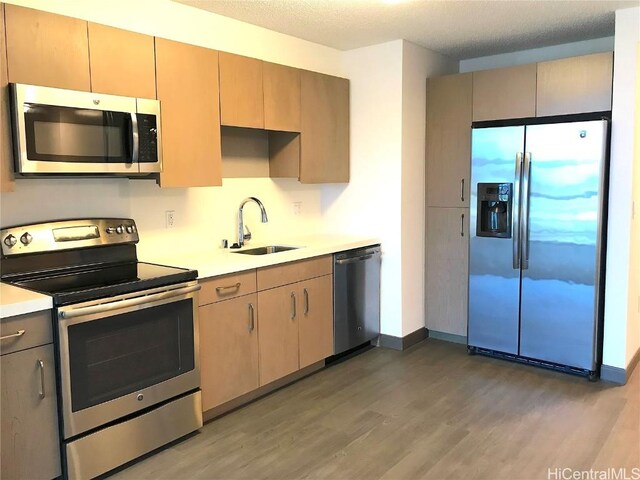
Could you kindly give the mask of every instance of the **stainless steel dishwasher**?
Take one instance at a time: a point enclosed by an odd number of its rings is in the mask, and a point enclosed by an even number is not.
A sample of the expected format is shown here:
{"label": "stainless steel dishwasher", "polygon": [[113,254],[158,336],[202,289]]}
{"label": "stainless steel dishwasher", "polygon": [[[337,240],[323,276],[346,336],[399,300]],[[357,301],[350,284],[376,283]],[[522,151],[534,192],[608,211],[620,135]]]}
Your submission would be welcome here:
{"label": "stainless steel dishwasher", "polygon": [[366,247],[342,252],[334,254],[334,354],[339,354],[377,338],[380,331],[380,284],[381,252],[380,245]]}

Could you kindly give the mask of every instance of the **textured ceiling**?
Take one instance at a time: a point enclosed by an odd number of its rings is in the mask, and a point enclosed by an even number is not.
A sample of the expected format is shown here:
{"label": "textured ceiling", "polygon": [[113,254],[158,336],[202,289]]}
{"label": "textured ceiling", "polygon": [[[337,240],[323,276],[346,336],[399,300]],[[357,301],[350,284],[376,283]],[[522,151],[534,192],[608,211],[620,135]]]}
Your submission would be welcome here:
{"label": "textured ceiling", "polygon": [[456,59],[464,59],[614,35],[614,10],[640,5],[640,0],[552,0],[463,1],[459,0],[174,0],[179,2],[286,34],[343,50],[347,50],[402,38]]}

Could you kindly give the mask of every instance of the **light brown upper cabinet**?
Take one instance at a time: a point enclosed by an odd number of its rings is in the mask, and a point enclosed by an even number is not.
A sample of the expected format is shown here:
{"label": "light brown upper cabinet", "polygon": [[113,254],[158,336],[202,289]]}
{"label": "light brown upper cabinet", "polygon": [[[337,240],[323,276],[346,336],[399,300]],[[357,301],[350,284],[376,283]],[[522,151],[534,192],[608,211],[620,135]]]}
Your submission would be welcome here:
{"label": "light brown upper cabinet", "polygon": [[85,91],[91,91],[89,60],[89,51],[86,21],[8,4],[5,7],[8,75],[9,82],[31,84]]}
{"label": "light brown upper cabinet", "polygon": [[4,3],[0,3],[0,110],[0,192],[14,191],[14,187],[12,161],[13,161],[12,152],[9,98],[6,55],[5,36],[4,9]]}
{"label": "light brown upper cabinet", "polygon": [[163,39],[155,38],[156,54],[157,97],[161,102],[162,141],[163,155],[163,171],[160,177],[160,186],[165,187],[185,187],[221,185],[221,152],[218,75],[218,51]]}
{"label": "light brown upper cabinet", "polygon": [[271,63],[263,62],[264,115],[264,128],[268,130],[296,132],[300,132],[300,70],[295,68]]}
{"label": "light brown upper cabinet", "polygon": [[611,110],[613,63],[613,56],[612,52],[608,52],[537,63],[537,116],[560,115],[578,113],[606,111]]}
{"label": "light brown upper cabinet", "polygon": [[94,92],[142,98],[156,98],[154,40],[152,36],[132,32],[89,22],[88,31],[90,58],[91,86]]}
{"label": "light brown upper cabinet", "polygon": [[255,59],[223,52],[219,53],[220,70],[220,112],[221,124],[225,126],[231,126],[253,128],[264,128],[263,71],[262,61]]}
{"label": "light brown upper cabinet", "polygon": [[303,70],[301,74],[301,132],[300,179],[301,183],[345,183],[349,181],[350,130],[349,121],[350,93],[349,80],[341,78]]}
{"label": "light brown upper cabinet", "polygon": [[427,82],[426,129],[426,160],[427,206],[452,207],[468,206],[469,188],[472,110],[472,73],[466,73],[429,78]]}
{"label": "light brown upper cabinet", "polygon": [[473,121],[480,121],[502,119],[534,117],[536,113],[536,63],[518,66],[473,72]]}

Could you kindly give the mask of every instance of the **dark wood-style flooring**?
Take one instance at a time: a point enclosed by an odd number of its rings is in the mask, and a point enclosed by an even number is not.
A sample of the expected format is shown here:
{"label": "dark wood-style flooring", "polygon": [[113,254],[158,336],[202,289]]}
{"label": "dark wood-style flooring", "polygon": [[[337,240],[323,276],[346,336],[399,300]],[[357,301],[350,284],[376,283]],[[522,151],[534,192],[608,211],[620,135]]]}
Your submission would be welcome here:
{"label": "dark wood-style flooring", "polygon": [[377,348],[324,370],[205,425],[200,432],[115,474],[112,478],[129,479],[463,479],[548,479],[548,469],[600,470],[626,467],[628,476],[640,471],[640,366],[626,386],[621,387],[480,356],[467,356],[465,347],[430,339],[402,352]]}

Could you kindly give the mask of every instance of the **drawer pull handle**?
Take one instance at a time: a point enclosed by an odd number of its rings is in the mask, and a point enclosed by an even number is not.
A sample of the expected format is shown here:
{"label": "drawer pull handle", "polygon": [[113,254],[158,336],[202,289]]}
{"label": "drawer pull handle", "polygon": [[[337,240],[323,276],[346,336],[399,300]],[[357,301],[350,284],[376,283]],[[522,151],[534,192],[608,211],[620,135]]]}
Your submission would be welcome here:
{"label": "drawer pull handle", "polygon": [[220,286],[216,287],[216,290],[218,293],[222,293],[226,291],[227,290],[239,290],[240,286],[241,286],[241,282],[238,282],[233,285],[225,286]]}
{"label": "drawer pull handle", "polygon": [[18,330],[16,333],[0,337],[0,341],[12,338],[20,337],[24,335],[27,332],[24,330]]}
{"label": "drawer pull handle", "polygon": [[254,313],[254,308],[253,304],[249,303],[248,305],[249,313],[249,323],[248,330],[250,333],[254,330],[255,326]]}
{"label": "drawer pull handle", "polygon": [[296,316],[296,299],[295,294],[293,291],[291,294],[291,320],[294,320]]}
{"label": "drawer pull handle", "polygon": [[307,288],[303,289],[303,290],[305,302],[304,314],[305,316],[308,315],[309,311],[309,296]]}
{"label": "drawer pull handle", "polygon": [[43,361],[38,359],[37,364],[37,365],[40,370],[40,376],[41,386],[39,393],[39,398],[44,399],[46,395],[45,388],[45,366]]}

